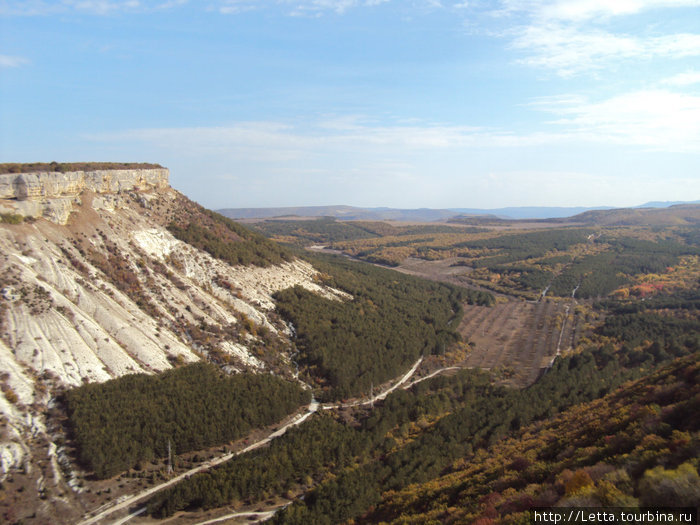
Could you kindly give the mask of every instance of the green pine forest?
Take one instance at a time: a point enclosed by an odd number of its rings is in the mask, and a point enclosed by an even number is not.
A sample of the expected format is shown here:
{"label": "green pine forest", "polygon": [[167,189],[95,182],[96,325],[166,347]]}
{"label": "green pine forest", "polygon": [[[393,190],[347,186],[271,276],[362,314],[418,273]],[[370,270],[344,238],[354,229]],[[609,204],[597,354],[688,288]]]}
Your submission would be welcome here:
{"label": "green pine forest", "polygon": [[406,370],[422,355],[439,354],[460,337],[452,329],[459,324],[463,303],[489,305],[494,300],[491,294],[418,279],[388,270],[335,257],[315,257],[311,260],[324,276],[324,283],[349,293],[354,297],[351,301],[343,302],[323,298],[300,287],[291,288],[276,294],[277,307],[282,317],[292,323],[296,333],[295,340],[300,353],[297,361],[305,366],[321,390],[320,397],[325,400],[340,399],[361,393],[369,394],[372,384],[379,385]]}
{"label": "green pine forest", "polygon": [[[357,426],[350,427],[328,414],[290,432],[256,455],[237,458],[217,469],[197,475],[154,497],[148,507],[153,516],[165,517],[180,509],[194,510],[255,501],[281,491],[292,492],[315,486],[306,496],[275,516],[274,523],[337,523],[356,518],[371,523],[392,518],[402,522],[405,516],[391,514],[392,496],[431,488],[433,481],[477,460],[489,462],[504,439],[531,434],[538,425],[555,425],[555,416],[574,421],[589,410],[586,403],[613,398],[624,405],[628,389],[645,390],[637,385],[655,384],[657,377],[671,377],[687,369],[691,370],[677,382],[666,380],[683,392],[690,387],[697,388],[697,366],[700,348],[700,320],[678,323],[648,323],[666,311],[664,301],[650,301],[640,313],[617,313],[612,304],[605,322],[596,332],[594,342],[582,352],[561,359],[536,383],[523,391],[494,386],[486,373],[466,370],[454,376],[434,378],[407,391],[394,392],[381,406],[359,418]],[[685,465],[681,471],[697,467],[699,438],[698,393],[694,390],[691,396],[652,397],[649,412],[665,416],[652,420],[659,437],[659,451],[647,451],[644,444],[637,452],[646,458],[643,465],[618,458],[609,465],[607,443],[615,436],[615,443],[638,444],[639,425],[619,426],[619,434],[580,433],[603,439],[601,447],[584,448],[570,466],[565,461],[560,469],[537,466],[531,468],[550,505],[578,493],[550,474],[555,471],[567,478],[577,464],[593,467],[585,483],[591,490],[618,476],[629,481],[616,494],[588,495],[590,505],[650,501],[643,481]],[[508,491],[498,512],[508,516],[539,500],[518,490],[531,485],[526,477],[515,483],[516,491]],[[528,469],[535,457],[549,458],[553,452],[545,445],[529,453],[512,468]],[[683,453],[674,455],[663,447],[680,433],[685,437]],[[676,305],[681,312],[693,313],[698,295]],[[490,489],[482,485],[471,505],[477,509]],[[700,499],[700,482],[688,489]],[[449,522],[441,505],[435,505],[444,512],[435,523]],[[639,403],[630,398],[630,410],[640,410]],[[413,512],[420,516],[423,508],[418,500]],[[475,514],[454,522],[470,523]],[[453,486],[446,486],[445,492],[452,495]],[[426,523],[419,516],[411,522]],[[556,441],[565,450],[566,441]],[[513,462],[518,456],[505,456]],[[601,476],[616,471],[604,480]],[[301,443],[313,444],[303,449]]]}
{"label": "green pine forest", "polygon": [[170,439],[173,453],[179,454],[229,442],[245,435],[252,430],[278,421],[310,401],[310,392],[303,390],[298,383],[289,382],[268,374],[240,374],[228,376],[213,364],[197,363],[164,372],[158,375],[132,374],[98,384],[88,384],[66,392],[64,400],[69,418],[70,429],[78,448],[80,461],[99,478],[107,478],[151,460],[167,456],[168,443]]}

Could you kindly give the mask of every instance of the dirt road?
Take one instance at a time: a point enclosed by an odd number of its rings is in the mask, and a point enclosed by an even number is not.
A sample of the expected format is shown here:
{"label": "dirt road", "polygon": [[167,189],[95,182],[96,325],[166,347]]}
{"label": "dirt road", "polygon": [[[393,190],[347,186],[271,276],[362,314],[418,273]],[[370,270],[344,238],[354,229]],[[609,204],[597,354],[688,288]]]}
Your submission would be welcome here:
{"label": "dirt road", "polygon": [[[281,436],[290,428],[302,423],[318,410],[319,404],[314,401],[309,404],[305,413],[296,416],[289,422],[267,437],[256,442],[243,449],[236,452],[232,452],[208,461],[173,478],[156,486],[132,495],[126,495],[117,499],[114,504],[93,516],[89,517],[78,523],[78,525],[91,525],[97,523],[108,516],[116,512],[127,508],[144,499],[197,473],[214,467],[236,456],[252,451],[265,445],[277,437]],[[144,509],[139,509],[129,516],[133,517],[145,511]]]}
{"label": "dirt road", "polygon": [[345,403],[326,404],[321,407],[323,410],[327,410],[370,405],[379,400],[385,399],[387,395],[395,390],[411,377],[415,372],[422,361],[424,357],[420,357],[408,371],[393,386],[389,387],[380,393],[369,399],[364,401],[357,401]]}
{"label": "dirt road", "polygon": [[[106,508],[102,507],[94,511],[76,525],[93,525],[121,510],[127,509],[142,500],[195,474],[209,469],[227,461],[236,456],[244,454],[264,446],[283,434],[290,428],[301,424],[314,414],[320,408],[326,410],[357,406],[366,406],[384,398],[403,384],[413,375],[422,361],[422,356],[413,365],[397,382],[367,401],[356,401],[349,403],[341,403],[329,404],[321,406],[315,400],[310,403],[304,413],[299,414],[275,432],[239,451],[228,453],[217,458],[210,460],[171,479],[158,485],[132,495],[123,495]],[[125,523],[132,518],[145,512],[145,507],[137,509],[128,516],[119,520],[117,523]]]}

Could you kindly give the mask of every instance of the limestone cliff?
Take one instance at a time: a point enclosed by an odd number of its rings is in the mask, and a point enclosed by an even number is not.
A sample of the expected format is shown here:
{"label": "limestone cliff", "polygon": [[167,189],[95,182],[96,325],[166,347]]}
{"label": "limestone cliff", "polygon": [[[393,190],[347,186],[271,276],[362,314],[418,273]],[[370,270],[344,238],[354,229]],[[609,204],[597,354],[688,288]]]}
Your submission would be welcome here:
{"label": "limestone cliff", "polygon": [[81,195],[86,191],[101,195],[106,207],[114,207],[119,205],[118,196],[126,192],[145,192],[162,191],[168,188],[169,171],[163,167],[158,169],[134,169],[79,171],[62,173],[50,172],[0,174],[0,212],[17,214],[26,217],[43,217],[53,222],[65,225],[70,214],[81,201]]}
{"label": "limestone cliff", "polygon": [[11,478],[27,487],[14,493],[12,505],[39,503],[37,522],[60,522],[49,518],[57,508],[70,517],[61,522],[70,523],[80,515],[81,488],[75,484],[74,475],[78,468],[66,454],[60,427],[48,415],[59,391],[88,382],[100,382],[131,373],[154,373],[202,359],[213,361],[230,373],[246,370],[294,377],[287,326],[274,314],[273,293],[296,284],[330,298],[345,300],[347,295],[319,284],[317,272],[310,264],[296,259],[264,267],[233,266],[174,237],[166,226],[176,217],[181,216],[183,203],[193,203],[168,186],[168,169],[146,169],[0,175],[0,212],[18,214],[36,219],[0,223],[0,484]]}

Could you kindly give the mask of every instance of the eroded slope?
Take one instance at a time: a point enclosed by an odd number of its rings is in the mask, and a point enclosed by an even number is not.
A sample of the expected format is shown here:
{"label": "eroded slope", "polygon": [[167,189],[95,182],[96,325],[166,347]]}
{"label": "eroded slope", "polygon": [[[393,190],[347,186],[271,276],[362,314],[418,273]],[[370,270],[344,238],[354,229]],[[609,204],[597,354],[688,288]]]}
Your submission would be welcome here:
{"label": "eroded slope", "polygon": [[[314,267],[294,258],[262,266],[232,265],[174,237],[167,227],[185,206],[200,209],[170,188],[159,184],[142,188],[132,185],[127,190],[81,189],[67,200],[61,195],[62,205],[68,206],[66,224],[41,218],[15,218],[0,224],[0,400],[0,481],[22,479],[21,499],[41,501],[38,512],[49,515],[51,506],[70,507],[79,488],[67,489],[73,475],[61,449],[58,429],[49,427],[44,414],[52,405],[54,395],[63,389],[89,382],[99,382],[132,373],[153,373],[203,359],[213,361],[229,371],[255,370],[290,377],[295,373],[289,355],[288,327],[274,315],[271,295],[296,284],[329,298],[344,299],[348,295],[317,283]],[[13,198],[6,199],[6,208],[18,210],[51,209],[51,198],[38,196],[41,206],[18,206]],[[189,213],[190,220],[196,224],[198,213]],[[48,489],[61,497],[46,497]]]}

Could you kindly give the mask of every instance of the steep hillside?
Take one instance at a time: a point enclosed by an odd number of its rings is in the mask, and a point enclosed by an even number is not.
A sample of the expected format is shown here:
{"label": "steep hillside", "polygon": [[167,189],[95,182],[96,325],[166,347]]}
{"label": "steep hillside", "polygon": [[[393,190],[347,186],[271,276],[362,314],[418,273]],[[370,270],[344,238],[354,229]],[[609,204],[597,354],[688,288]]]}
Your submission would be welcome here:
{"label": "steep hillside", "polygon": [[[680,476],[679,489],[686,480],[697,480],[697,462],[683,463],[697,457],[697,365],[700,348],[700,321],[697,316],[697,293],[684,297],[656,297],[643,302],[608,304],[604,323],[572,352],[561,355],[538,381],[524,390],[497,387],[470,370],[422,383],[411,393],[394,394],[367,416],[359,415],[361,443],[372,443],[351,459],[339,457],[339,468],[275,516],[274,523],[302,525],[308,523],[348,523],[360,519],[370,523],[387,521],[419,523],[474,523],[480,518],[478,506],[497,490],[505,507],[495,512],[492,508],[482,523],[525,523],[527,516],[509,516],[540,504],[563,502],[564,491],[549,494],[559,472],[568,480],[566,469],[594,466],[576,477],[595,480],[614,469],[626,470],[630,487],[621,487],[623,497],[640,498],[644,490],[643,479],[656,476],[662,490],[668,477]],[[213,500],[202,496],[202,492],[220,484],[220,494],[236,494],[248,474],[241,463],[218,475],[210,485],[195,479],[161,501],[154,501],[154,510],[166,511],[183,502],[205,505]],[[646,430],[657,434],[674,453],[680,438],[685,451],[677,457],[660,447],[658,455],[643,442],[639,452],[642,463],[624,456],[641,442]],[[603,397],[628,380],[651,374],[638,390],[622,389],[600,412],[592,401]],[[671,373],[656,373],[657,367],[684,356]],[[465,469],[467,473],[452,484],[445,474]],[[507,453],[494,452],[505,437],[512,446]],[[478,477],[472,468],[486,463],[488,474]],[[639,405],[646,403],[652,407],[648,419]],[[314,454],[327,458],[321,441]],[[461,498],[463,490],[473,483],[474,490]],[[646,401],[638,397],[646,391],[654,393]],[[598,502],[581,500],[578,504],[596,506]],[[329,453],[338,447],[328,438]],[[444,395],[437,392],[451,383]],[[318,469],[308,473],[319,478]],[[506,519],[490,521],[501,514]],[[497,465],[491,460],[498,454]]]}
{"label": "steep hillside", "polygon": [[700,452],[700,424],[698,403],[700,399],[700,362],[696,354],[677,361],[656,373],[634,383],[625,385],[602,399],[574,407],[551,419],[522,429],[516,436],[454,463],[450,473],[426,483],[408,487],[402,491],[385,493],[382,502],[360,523],[479,523],[484,525],[499,523],[523,523],[529,508],[541,506],[607,507],[614,506],[696,506],[700,501],[700,478],[697,472],[697,459]]}
{"label": "steep hillside", "polygon": [[[290,357],[289,328],[274,313],[273,293],[296,285],[334,300],[346,300],[349,295],[318,283],[317,270],[257,235],[240,230],[199,207],[169,187],[167,170],[160,168],[57,173],[0,174],[0,208],[3,212],[0,228],[0,387],[0,482],[16,481],[20,467],[24,481],[20,499],[42,501],[40,512],[50,513],[50,505],[71,506],[71,493],[64,484],[73,476],[61,446],[60,432],[44,416],[58,391],[86,383],[101,382],[128,374],[158,372],[206,358],[227,370],[270,371],[291,379],[296,374]],[[182,239],[183,218],[207,231],[212,222],[221,225],[215,237],[239,254],[253,254],[234,261],[213,249],[213,241],[199,245],[197,238]],[[50,487],[64,497],[38,499]]]}

